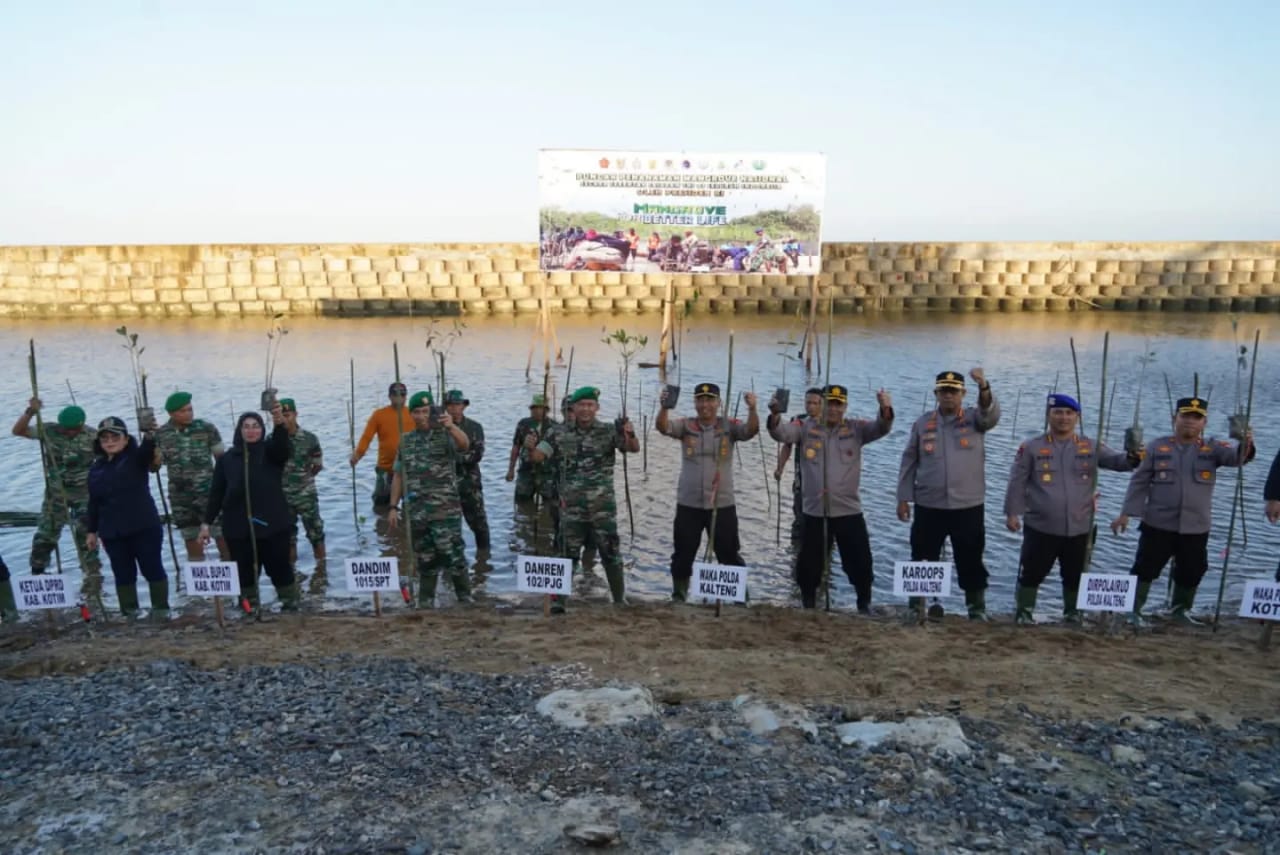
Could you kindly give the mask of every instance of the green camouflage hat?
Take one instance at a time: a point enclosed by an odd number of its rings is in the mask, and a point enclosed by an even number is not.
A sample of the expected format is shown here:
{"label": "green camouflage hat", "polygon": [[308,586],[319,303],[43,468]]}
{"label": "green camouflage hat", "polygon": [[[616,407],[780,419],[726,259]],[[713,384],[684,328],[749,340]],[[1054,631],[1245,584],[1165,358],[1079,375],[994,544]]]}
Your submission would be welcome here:
{"label": "green camouflage hat", "polygon": [[548,407],[548,404],[546,396],[541,394],[535,394],[529,406],[530,409],[540,407],[544,408]]}

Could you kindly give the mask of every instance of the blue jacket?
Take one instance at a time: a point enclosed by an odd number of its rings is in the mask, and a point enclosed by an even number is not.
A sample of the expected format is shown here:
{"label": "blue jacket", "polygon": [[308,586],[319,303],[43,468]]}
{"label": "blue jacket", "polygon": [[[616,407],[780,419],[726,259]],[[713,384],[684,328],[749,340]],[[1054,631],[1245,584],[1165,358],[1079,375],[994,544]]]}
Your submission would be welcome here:
{"label": "blue jacket", "polygon": [[131,435],[125,448],[111,460],[101,452],[88,472],[89,503],[86,523],[89,531],[95,533],[103,540],[124,537],[161,524],[149,487],[150,467],[155,448],[154,440],[148,437],[140,445]]}

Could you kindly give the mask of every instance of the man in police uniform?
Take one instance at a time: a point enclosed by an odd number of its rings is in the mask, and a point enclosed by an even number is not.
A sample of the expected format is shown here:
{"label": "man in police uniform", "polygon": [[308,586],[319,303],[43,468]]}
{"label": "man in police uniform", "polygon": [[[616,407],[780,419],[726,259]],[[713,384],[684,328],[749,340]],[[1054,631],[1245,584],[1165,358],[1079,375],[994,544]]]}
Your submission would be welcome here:
{"label": "man in police uniform", "polygon": [[[935,389],[936,409],[914,422],[901,462],[897,494],[899,519],[904,522],[912,520],[911,503],[916,503],[916,513],[910,532],[912,561],[938,561],[945,541],[950,538],[959,585],[964,591],[970,619],[986,620],[985,594],[988,576],[982,557],[985,549],[985,449],[984,436],[999,423],[1000,412],[982,368],[971,369],[970,376],[979,386],[978,407],[964,408],[963,401],[966,392],[963,374],[947,370],[936,376]],[[923,598],[914,598],[912,608],[924,609]],[[932,616],[941,616],[941,605],[929,609]]]}
{"label": "man in police uniform", "polygon": [[1097,468],[1130,472],[1139,464],[1140,455],[1116,451],[1076,433],[1081,411],[1077,401],[1065,394],[1050,394],[1047,399],[1049,431],[1021,443],[1009,476],[1003,511],[1009,531],[1017,532],[1025,526],[1016,591],[1016,623],[1032,624],[1038,589],[1057,561],[1061,573],[1065,620],[1070,623],[1080,623],[1076,604],[1081,575],[1084,571],[1090,538],[1094,531],[1094,502]]}
{"label": "man in police uniform", "polygon": [[829,384],[822,391],[825,400],[819,418],[783,425],[772,401],[767,424],[770,434],[776,441],[790,443],[802,449],[797,456],[796,468],[802,469],[804,523],[802,545],[796,564],[796,579],[800,588],[803,608],[815,608],[818,590],[833,542],[839,545],[842,565],[856,592],[858,612],[869,613],[873,576],[872,555],[859,492],[863,446],[888,434],[893,426],[894,414],[889,393],[882,389],[877,393],[878,413],[876,420],[845,419],[848,399],[847,387]]}
{"label": "man in police uniform", "polygon": [[722,565],[743,566],[733,483],[732,445],[755,437],[759,430],[756,395],[748,391],[744,396],[748,409],[747,423],[719,417],[721,402],[719,385],[701,382],[694,388],[696,418],[670,417],[671,404],[664,390],[655,426],[659,432],[681,442],[682,461],[677,490],[677,504],[673,527],[674,550],[671,557],[672,599],[683,603],[687,598],[693,566],[705,530],[712,539],[716,561]]}
{"label": "man in police uniform", "polygon": [[[796,465],[793,469],[793,522],[791,528],[791,542],[794,547],[800,545],[803,531],[803,522],[804,518],[802,497],[801,468],[797,457]],[[807,419],[817,419],[821,413],[823,401],[823,390],[813,386],[806,391],[804,404],[805,412],[791,419],[791,424],[800,424]],[[785,467],[793,452],[793,445],[785,442],[779,446],[774,480],[780,483]]]}
{"label": "man in police uniform", "polygon": [[1203,437],[1208,401],[1199,397],[1178,399],[1173,434],[1148,442],[1142,462],[1132,475],[1121,513],[1111,524],[1116,535],[1126,530],[1130,517],[1141,518],[1140,537],[1131,574],[1139,578],[1132,622],[1139,627],[1144,623],[1141,612],[1152,585],[1170,559],[1174,558],[1173,620],[1190,625],[1200,624],[1190,615],[1198,585],[1208,569],[1207,543],[1211,526],[1211,502],[1218,467],[1238,466],[1251,461],[1256,454],[1250,428],[1240,444]]}

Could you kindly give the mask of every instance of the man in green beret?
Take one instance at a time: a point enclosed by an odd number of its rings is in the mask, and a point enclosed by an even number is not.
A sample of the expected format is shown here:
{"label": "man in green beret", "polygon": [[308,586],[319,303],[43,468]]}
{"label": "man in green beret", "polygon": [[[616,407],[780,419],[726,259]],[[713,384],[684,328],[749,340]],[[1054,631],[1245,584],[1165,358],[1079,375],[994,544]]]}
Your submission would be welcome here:
{"label": "man in green beret", "polygon": [[56,426],[43,421],[41,431],[31,422],[42,407],[40,399],[33,397],[12,428],[13,435],[41,441],[47,472],[46,488],[39,519],[31,547],[30,564],[32,575],[39,575],[46,572],[50,555],[56,548],[64,525],[71,526],[83,573],[81,593],[85,599],[99,600],[102,592],[101,561],[97,551],[84,548],[87,532],[81,520],[88,507],[88,472],[94,459],[94,434],[84,429],[86,417],[84,410],[77,406],[67,406],[58,413]]}
{"label": "man in green beret", "polygon": [[480,464],[485,448],[483,427],[475,420],[464,416],[469,403],[460,389],[448,390],[445,396],[445,408],[454,424],[468,436],[470,448],[457,456],[458,489],[465,521],[475,537],[477,558],[486,557],[490,550],[490,530],[485,509]]}
{"label": "man in green beret", "polygon": [[316,434],[299,427],[296,402],[290,398],[279,399],[285,426],[290,434],[290,457],[283,472],[283,489],[295,521],[295,529],[290,551],[291,564],[296,567],[297,559],[296,522],[301,519],[306,537],[311,544],[316,565],[315,572],[309,583],[309,591],[313,594],[323,594],[327,587],[326,551],[324,522],[320,514],[315,476],[324,469],[322,451]]}
{"label": "man in green beret", "polygon": [[[604,568],[614,603],[625,603],[625,584],[617,525],[617,507],[614,488],[614,471],[616,452],[633,453],[640,451],[640,444],[630,420],[623,418],[611,425],[597,421],[599,388],[581,387],[570,396],[573,412],[573,421],[537,440],[531,434],[525,441],[533,462],[538,463],[551,459],[558,462],[559,494],[561,506],[561,554],[576,561],[589,537],[594,541]],[[553,597],[553,610],[561,614],[565,608],[565,597]]]}
{"label": "man in green beret", "polygon": [[[200,541],[200,529],[213,477],[214,462],[224,453],[224,446],[217,428],[211,423],[195,418],[190,392],[178,391],[166,398],[165,408],[170,418],[155,433],[156,443],[161,452],[163,465],[168,468],[168,492],[171,518],[170,523],[180,529],[190,561],[204,561],[204,551]],[[222,560],[230,560],[230,554],[219,525],[214,525],[210,528]]]}
{"label": "man in green beret", "polygon": [[[433,607],[440,570],[450,574],[459,603],[471,602],[471,594],[462,536],[462,508],[456,480],[456,456],[467,452],[470,442],[467,434],[454,424],[447,411],[432,417],[433,398],[430,392],[419,392],[411,396],[408,405],[416,429],[400,437],[390,492],[389,530],[397,530],[403,513],[408,516],[419,576],[418,605],[425,608]],[[402,496],[405,502],[403,512],[400,507]]]}

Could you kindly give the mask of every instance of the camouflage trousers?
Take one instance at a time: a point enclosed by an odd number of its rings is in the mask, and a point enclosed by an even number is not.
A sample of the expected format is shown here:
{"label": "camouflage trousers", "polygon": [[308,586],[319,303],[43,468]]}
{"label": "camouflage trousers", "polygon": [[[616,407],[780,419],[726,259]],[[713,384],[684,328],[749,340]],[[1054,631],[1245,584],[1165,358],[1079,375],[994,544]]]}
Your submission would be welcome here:
{"label": "camouflage trousers", "polygon": [[317,492],[313,488],[300,494],[287,494],[286,497],[293,515],[296,537],[296,521],[300,518],[307,539],[313,546],[322,545],[325,540],[325,533],[324,522],[320,515]]}
{"label": "camouflage trousers", "polygon": [[411,518],[411,525],[414,550],[420,581],[418,600],[420,607],[433,605],[439,574],[443,571],[449,575],[457,595],[461,599],[470,596],[470,585],[462,535],[462,519],[455,517],[443,520],[431,520],[423,518]]}
{"label": "camouflage trousers", "polygon": [[532,500],[537,493],[545,500],[554,500],[556,493],[555,485],[552,480],[535,472],[530,467],[516,472],[514,500],[521,502]]}
{"label": "camouflage trousers", "polygon": [[[184,541],[192,541],[197,539],[207,504],[209,484],[190,484],[171,481],[168,493],[170,520],[170,524],[179,530]],[[210,534],[215,538],[221,537],[221,526],[216,524],[210,527]]]}
{"label": "camouflage trousers", "polygon": [[594,545],[604,568],[614,602],[621,602],[625,593],[624,573],[620,552],[620,539],[618,534],[616,508],[610,508],[587,512],[576,509],[561,509],[560,525],[562,556],[570,558],[577,562],[584,547]]}
{"label": "camouflage trousers", "polygon": [[477,549],[488,549],[490,545],[490,531],[484,504],[483,489],[479,469],[458,476],[458,491],[464,517],[475,538]]}
{"label": "camouflage trousers", "polygon": [[55,500],[46,493],[31,548],[30,565],[33,573],[44,572],[49,564],[49,559],[58,544],[64,525],[70,525],[77,555],[82,556],[82,580],[81,594],[89,599],[101,596],[102,586],[101,560],[97,550],[89,551],[85,548],[85,540],[88,532],[81,520],[82,509],[72,503],[70,520],[61,499]]}

